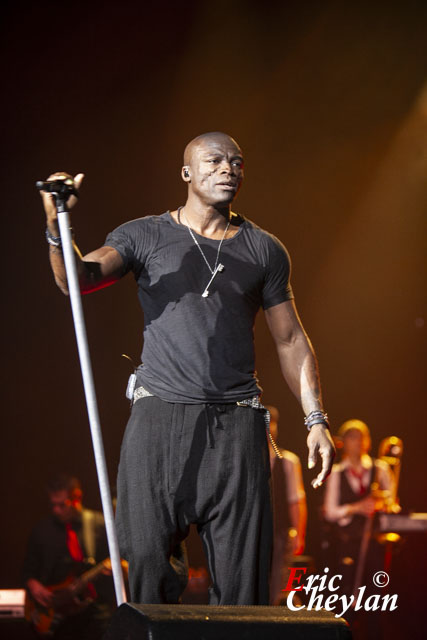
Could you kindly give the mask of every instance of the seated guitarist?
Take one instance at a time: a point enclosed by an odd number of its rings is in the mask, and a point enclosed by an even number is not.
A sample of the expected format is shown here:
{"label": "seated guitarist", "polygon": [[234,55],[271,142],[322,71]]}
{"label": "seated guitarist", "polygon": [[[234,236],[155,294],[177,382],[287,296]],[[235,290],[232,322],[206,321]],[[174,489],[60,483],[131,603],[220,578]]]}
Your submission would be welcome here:
{"label": "seated guitarist", "polygon": [[[105,577],[112,572],[102,565],[88,574],[87,570],[108,557],[108,549],[102,513],[86,510],[82,504],[82,492],[79,479],[62,474],[49,481],[47,489],[51,513],[34,527],[29,539],[24,563],[23,576],[28,595],[27,602],[27,614],[38,634],[60,639],[73,638],[101,638],[107,626],[114,604],[114,592],[111,577]],[[86,583],[90,576],[94,581]],[[80,582],[77,577],[84,573]]]}

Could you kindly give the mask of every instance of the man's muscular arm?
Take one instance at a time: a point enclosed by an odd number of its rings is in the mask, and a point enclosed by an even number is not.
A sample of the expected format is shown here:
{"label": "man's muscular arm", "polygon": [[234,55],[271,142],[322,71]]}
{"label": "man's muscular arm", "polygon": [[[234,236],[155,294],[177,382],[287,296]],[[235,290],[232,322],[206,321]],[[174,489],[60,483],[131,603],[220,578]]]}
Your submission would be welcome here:
{"label": "man's muscular arm", "polygon": [[[73,240],[76,259],[77,270],[82,293],[87,293],[112,284],[119,279],[123,265],[121,256],[116,250],[110,247],[103,247],[91,252],[83,257]],[[49,251],[50,262],[56,283],[64,294],[68,294],[68,285],[63,257],[62,248],[49,244]],[[46,218],[48,231],[55,237],[60,236],[55,200],[52,194],[41,192]],[[71,177],[70,175],[62,172],[58,172],[49,176],[48,180]],[[83,174],[77,174],[73,180],[78,191],[83,179]],[[66,204],[69,209],[73,207],[78,200],[72,195]]]}
{"label": "man's muscular arm", "polygon": [[[316,358],[310,342],[303,328],[297,313],[294,302],[290,300],[269,308],[265,313],[267,323],[276,345],[282,373],[289,387],[299,401],[306,415],[315,410],[323,410],[319,376]],[[307,438],[307,444],[309,449],[308,468],[315,467],[318,452],[322,459],[322,468],[319,474],[311,483],[314,488],[319,487],[330,473],[335,453],[334,445],[328,429],[322,424],[316,424],[311,429]]]}

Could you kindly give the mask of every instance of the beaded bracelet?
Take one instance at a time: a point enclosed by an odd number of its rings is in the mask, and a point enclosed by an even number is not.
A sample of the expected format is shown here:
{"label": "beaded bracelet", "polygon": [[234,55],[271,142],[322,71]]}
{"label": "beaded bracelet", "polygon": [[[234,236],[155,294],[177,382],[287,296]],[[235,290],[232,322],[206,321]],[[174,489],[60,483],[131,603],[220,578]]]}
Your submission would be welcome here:
{"label": "beaded bracelet", "polygon": [[315,410],[311,412],[310,411],[309,415],[304,418],[304,423],[309,432],[315,424],[323,424],[329,428],[328,414],[323,411],[319,410]]}
{"label": "beaded bracelet", "polygon": [[[62,247],[62,242],[61,237],[57,237],[52,235],[49,230],[47,227],[45,233],[47,242],[51,245],[57,247]],[[74,234],[73,227],[69,227],[70,230],[72,238],[74,239]]]}
{"label": "beaded bracelet", "polygon": [[57,247],[61,247],[62,243],[61,241],[61,237],[56,237],[51,234],[48,228],[46,228],[46,232],[45,233],[47,242],[51,245]]}

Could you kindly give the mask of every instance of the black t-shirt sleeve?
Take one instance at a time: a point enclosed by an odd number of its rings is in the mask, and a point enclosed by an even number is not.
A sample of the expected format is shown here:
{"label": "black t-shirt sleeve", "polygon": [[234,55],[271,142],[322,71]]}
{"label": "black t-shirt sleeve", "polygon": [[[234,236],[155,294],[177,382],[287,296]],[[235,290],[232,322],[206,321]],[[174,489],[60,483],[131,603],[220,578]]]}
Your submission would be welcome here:
{"label": "black t-shirt sleeve", "polygon": [[149,222],[149,218],[140,218],[121,225],[107,235],[104,245],[116,249],[122,258],[123,262],[123,276],[130,271],[134,271],[136,278],[143,267],[150,247],[153,240],[153,236]]}
{"label": "black t-shirt sleeve", "polygon": [[290,257],[285,247],[275,236],[266,233],[264,237],[264,248],[266,256],[266,269],[263,289],[262,294],[262,305],[265,310],[271,307],[294,298],[290,282],[291,268],[291,264]]}

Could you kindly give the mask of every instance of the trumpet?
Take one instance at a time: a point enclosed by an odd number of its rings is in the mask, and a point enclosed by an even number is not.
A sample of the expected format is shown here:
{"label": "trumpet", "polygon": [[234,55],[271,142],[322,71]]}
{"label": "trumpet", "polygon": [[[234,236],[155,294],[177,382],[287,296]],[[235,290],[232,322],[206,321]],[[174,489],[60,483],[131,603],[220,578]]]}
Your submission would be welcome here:
{"label": "trumpet", "polygon": [[398,496],[398,489],[400,477],[401,465],[401,458],[403,454],[403,440],[395,436],[391,436],[381,440],[378,451],[378,459],[379,459],[388,464],[389,467],[392,474],[392,485],[388,496],[385,500],[384,510],[388,513],[397,513],[401,511],[400,502]]}

